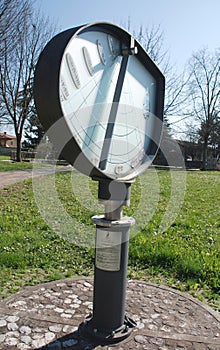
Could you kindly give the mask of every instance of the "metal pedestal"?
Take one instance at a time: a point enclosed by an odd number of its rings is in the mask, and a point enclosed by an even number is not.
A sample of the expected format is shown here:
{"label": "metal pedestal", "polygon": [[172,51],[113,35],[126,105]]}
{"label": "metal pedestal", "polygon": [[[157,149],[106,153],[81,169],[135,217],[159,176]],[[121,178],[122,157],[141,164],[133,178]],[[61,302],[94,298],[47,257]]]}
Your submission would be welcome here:
{"label": "metal pedestal", "polygon": [[125,314],[125,303],[129,239],[130,226],[134,224],[134,219],[129,217],[122,217],[122,209],[123,205],[129,205],[129,195],[130,183],[128,184],[105,180],[99,182],[99,201],[105,205],[105,216],[95,216],[91,219],[96,223],[96,251],[94,281],[93,308],[93,313],[91,317],[86,320],[83,329],[84,334],[97,339],[103,343],[113,343],[121,341],[129,336],[136,323]]}

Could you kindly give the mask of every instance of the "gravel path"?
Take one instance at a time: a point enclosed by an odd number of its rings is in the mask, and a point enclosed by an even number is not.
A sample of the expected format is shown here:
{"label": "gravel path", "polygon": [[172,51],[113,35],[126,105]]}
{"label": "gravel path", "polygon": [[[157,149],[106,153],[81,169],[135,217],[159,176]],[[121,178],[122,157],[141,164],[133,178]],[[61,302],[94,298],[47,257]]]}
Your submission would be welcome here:
{"label": "gravel path", "polygon": [[[3,188],[11,185],[15,183],[21,182],[25,180],[29,179],[33,177],[52,174],[54,173],[54,167],[50,166],[47,167],[45,167],[34,169],[34,172],[32,169],[11,171],[1,172],[0,173],[0,188]],[[55,171],[58,172],[69,171],[73,169],[72,166],[68,165],[69,166],[59,166],[55,168]]]}

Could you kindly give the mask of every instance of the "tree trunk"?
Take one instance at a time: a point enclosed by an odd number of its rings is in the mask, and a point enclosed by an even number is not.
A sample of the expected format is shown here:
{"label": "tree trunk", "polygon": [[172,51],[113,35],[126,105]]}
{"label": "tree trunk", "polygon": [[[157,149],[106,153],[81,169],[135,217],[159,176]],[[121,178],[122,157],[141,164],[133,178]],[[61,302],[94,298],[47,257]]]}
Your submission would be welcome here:
{"label": "tree trunk", "polygon": [[16,134],[17,144],[16,156],[16,160],[17,162],[21,162],[22,161],[21,154],[21,136],[20,134]]}
{"label": "tree trunk", "polygon": [[206,170],[207,166],[207,157],[208,143],[208,139],[206,138],[205,137],[203,146],[202,161],[202,166],[201,170]]}

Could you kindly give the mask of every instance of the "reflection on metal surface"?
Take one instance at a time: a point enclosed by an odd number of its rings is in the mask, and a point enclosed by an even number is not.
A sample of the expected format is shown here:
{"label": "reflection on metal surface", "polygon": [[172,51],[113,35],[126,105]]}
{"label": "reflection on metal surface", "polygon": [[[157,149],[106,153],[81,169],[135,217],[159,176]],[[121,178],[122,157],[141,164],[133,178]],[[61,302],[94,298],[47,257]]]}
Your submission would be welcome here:
{"label": "reflection on metal surface", "polygon": [[97,246],[96,253],[96,267],[102,270],[107,271],[119,271],[120,269],[121,255],[121,239],[122,237],[121,232],[117,232],[105,231],[98,229],[97,228],[96,242]]}

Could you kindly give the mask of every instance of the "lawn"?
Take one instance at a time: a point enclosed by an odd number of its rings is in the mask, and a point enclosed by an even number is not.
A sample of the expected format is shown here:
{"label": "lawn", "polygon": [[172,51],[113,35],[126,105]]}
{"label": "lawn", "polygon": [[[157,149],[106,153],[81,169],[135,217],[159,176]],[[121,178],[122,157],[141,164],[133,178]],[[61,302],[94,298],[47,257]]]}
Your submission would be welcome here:
{"label": "lawn", "polygon": [[6,156],[0,156],[0,172],[3,171],[21,170],[30,169],[32,168],[32,163],[30,162],[15,162],[10,160],[10,157]]}
{"label": "lawn", "polygon": [[10,156],[0,155],[0,161],[4,160],[8,160],[9,161],[10,160]]}
{"label": "lawn", "polygon": [[[124,210],[124,214],[135,217],[136,223],[131,232],[129,259],[128,276],[166,285],[189,293],[207,303],[215,309],[219,309],[219,284],[220,266],[219,262],[220,200],[220,172],[211,172],[191,171],[187,172],[186,189],[184,194],[184,179],[183,172],[155,171],[149,170],[132,185],[131,198],[131,205]],[[0,190],[1,202],[0,231],[1,235],[0,246],[0,276],[1,280],[0,291],[1,297],[5,297],[25,286],[72,276],[87,276],[93,274],[94,249],[86,243],[91,242],[94,237],[94,226],[90,218],[94,215],[102,212],[102,207],[97,204],[97,183],[86,178],[74,170],[71,172],[56,174],[56,202],[49,194],[53,192],[46,182],[48,190],[45,194],[43,181],[39,181],[45,201],[41,203],[41,210],[47,217],[46,223],[39,213],[36,201],[41,201],[33,191],[32,182],[28,181]],[[47,176],[44,181],[48,181],[53,177]],[[183,202],[180,209],[182,198]]]}

